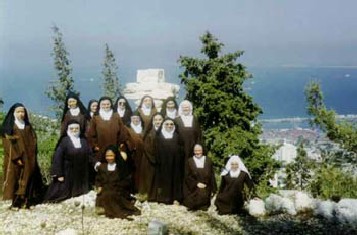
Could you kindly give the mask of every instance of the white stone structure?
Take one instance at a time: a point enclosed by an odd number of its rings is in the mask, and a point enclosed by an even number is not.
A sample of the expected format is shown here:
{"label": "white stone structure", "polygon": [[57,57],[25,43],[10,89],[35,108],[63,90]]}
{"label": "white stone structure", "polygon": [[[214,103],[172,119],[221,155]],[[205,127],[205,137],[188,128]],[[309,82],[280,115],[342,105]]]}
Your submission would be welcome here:
{"label": "white stone structure", "polygon": [[276,152],[273,157],[277,160],[283,162],[283,164],[287,164],[292,162],[297,156],[297,147],[291,144],[284,143]]}
{"label": "white stone structure", "polygon": [[165,78],[164,69],[147,69],[143,70],[137,70],[137,75],[135,83],[127,83],[124,89],[124,94],[126,98],[130,100],[134,100],[136,105],[138,105],[140,101],[143,96],[147,95],[151,96],[155,100],[155,104],[158,109],[160,109],[163,100],[169,97],[177,97],[180,87],[179,85],[165,82]]}

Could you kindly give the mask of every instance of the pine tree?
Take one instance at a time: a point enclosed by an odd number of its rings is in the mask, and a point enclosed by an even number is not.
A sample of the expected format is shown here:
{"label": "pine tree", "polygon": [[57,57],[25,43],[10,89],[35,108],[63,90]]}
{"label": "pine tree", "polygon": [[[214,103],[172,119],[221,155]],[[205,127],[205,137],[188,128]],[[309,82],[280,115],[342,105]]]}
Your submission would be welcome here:
{"label": "pine tree", "polygon": [[308,158],[306,151],[305,151],[302,143],[298,146],[297,151],[297,156],[292,163],[287,164],[285,169],[286,175],[286,188],[288,189],[292,189],[305,190],[313,176],[314,165],[313,161]]}
{"label": "pine tree", "polygon": [[105,44],[105,55],[102,72],[103,83],[103,87],[102,87],[104,95],[109,97],[113,100],[121,95],[121,91],[119,83],[118,75],[117,74],[118,66],[116,65],[116,61],[114,55],[110,49],[109,48],[108,44]]}
{"label": "pine tree", "polygon": [[78,94],[74,89],[74,81],[72,77],[72,71],[71,62],[68,58],[69,54],[66,49],[65,45],[63,41],[63,36],[58,27],[53,25],[52,29],[54,33],[54,38],[53,36],[54,44],[53,51],[51,54],[52,57],[54,57],[54,66],[57,73],[58,80],[51,83],[45,92],[45,93],[55,104],[51,108],[55,113],[58,120],[60,119],[62,114],[67,93],[70,91],[72,91]]}
{"label": "pine tree", "polygon": [[305,89],[305,96],[307,101],[309,105],[308,109],[308,113],[314,117],[311,124],[319,127],[326,132],[327,137],[331,140],[341,145],[342,148],[352,153],[356,156],[357,150],[357,133],[356,126],[351,123],[345,122],[338,122],[336,119],[336,114],[333,110],[329,110],[325,107],[323,98],[323,94],[320,88],[320,85],[316,82],[311,82]]}
{"label": "pine tree", "polygon": [[261,125],[258,121],[258,117],[262,112],[261,108],[254,102],[251,96],[244,91],[243,84],[246,80],[252,77],[247,71],[244,65],[235,61],[244,53],[240,51],[220,56],[223,45],[209,32],[207,32],[199,38],[203,45],[200,52],[208,58],[194,58],[181,56],[179,60],[181,66],[184,70],[180,77],[181,81],[185,86],[187,92],[186,99],[190,100],[193,104],[195,114],[198,118],[204,132],[205,143],[209,151],[209,154],[217,166],[222,166],[229,156],[233,154],[238,154],[243,159],[251,173],[253,180],[265,184],[278,165],[271,157],[274,153],[274,149],[260,143],[258,136],[262,133]]}

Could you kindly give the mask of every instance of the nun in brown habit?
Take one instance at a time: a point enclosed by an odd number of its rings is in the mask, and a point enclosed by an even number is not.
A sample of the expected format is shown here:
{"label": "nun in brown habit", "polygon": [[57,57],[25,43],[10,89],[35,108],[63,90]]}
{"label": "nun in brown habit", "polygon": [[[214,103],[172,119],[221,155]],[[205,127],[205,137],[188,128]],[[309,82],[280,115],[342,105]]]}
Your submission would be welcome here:
{"label": "nun in brown habit", "polygon": [[123,123],[118,113],[114,112],[112,102],[109,97],[102,97],[99,101],[99,108],[97,114],[93,116],[90,122],[90,126],[88,131],[87,136],[89,143],[93,150],[96,155],[97,160],[104,161],[103,157],[105,148],[110,145],[120,145],[126,143],[131,151],[131,145],[129,139],[129,134],[127,129]]}
{"label": "nun in brown habit", "polygon": [[102,163],[98,168],[98,172],[96,178],[96,185],[98,191],[96,201],[96,207],[104,209],[104,214],[110,218],[114,218],[131,219],[127,216],[136,215],[140,215],[140,210],[134,206],[135,201],[131,194],[132,181],[131,176],[131,170],[126,158],[126,152],[118,152],[118,146],[112,145],[106,148],[104,152],[105,163]]}
{"label": "nun in brown habit", "polygon": [[124,96],[120,96],[116,101],[114,105],[114,111],[118,113],[122,120],[125,126],[130,126],[131,118],[133,112],[128,101]]}
{"label": "nun in brown habit", "polygon": [[129,131],[130,141],[132,144],[133,150],[131,154],[132,159],[134,164],[133,171],[133,177],[135,185],[134,190],[136,192],[143,193],[142,186],[141,188],[142,183],[141,182],[143,179],[141,170],[141,166],[142,160],[144,153],[144,145],[143,138],[144,132],[143,127],[143,123],[139,114],[136,110],[131,116],[130,119],[131,119],[129,128],[128,129]]}
{"label": "nun in brown habit", "polygon": [[69,92],[67,95],[64,105],[64,108],[61,121],[61,136],[66,134],[67,130],[67,123],[71,120],[76,120],[80,125],[80,130],[81,134],[86,132],[89,125],[89,122],[91,118],[90,114],[80,100],[78,95],[73,92]]}
{"label": "nun in brown habit", "polygon": [[155,143],[158,131],[163,121],[163,116],[160,112],[153,115],[149,129],[145,132],[144,137],[144,155],[142,159],[141,166],[141,181],[139,189],[139,193],[148,195],[148,200],[151,201],[156,199],[155,193],[153,191],[154,183],[155,167],[157,163],[156,154]]}
{"label": "nun in brown habit", "polygon": [[156,113],[157,111],[153,98],[150,96],[147,95],[142,98],[140,103],[137,109],[144,124],[144,131],[146,131],[148,129],[152,115]]}
{"label": "nun in brown habit", "polygon": [[23,208],[29,208],[30,206],[41,202],[44,191],[44,186],[37,158],[37,140],[35,132],[30,123],[27,110],[23,104],[15,103],[9,110],[2,124],[1,135],[3,143],[4,152],[3,171],[3,177],[4,181],[2,187],[4,200],[12,200],[12,207]]}

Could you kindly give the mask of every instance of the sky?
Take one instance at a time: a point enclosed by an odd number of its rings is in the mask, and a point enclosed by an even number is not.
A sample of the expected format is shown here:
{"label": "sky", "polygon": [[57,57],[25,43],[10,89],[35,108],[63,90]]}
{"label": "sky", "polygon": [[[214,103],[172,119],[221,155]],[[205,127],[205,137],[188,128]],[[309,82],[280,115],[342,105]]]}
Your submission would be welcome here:
{"label": "sky", "polygon": [[50,28],[54,25],[59,27],[71,61],[74,73],[87,73],[86,77],[99,76],[104,56],[104,46],[106,42],[114,54],[119,67],[119,73],[124,73],[134,80],[136,69],[163,68],[167,74],[179,69],[178,59],[182,56],[200,57],[201,42],[198,38],[208,30],[224,44],[223,53],[243,50],[245,54],[238,60],[248,67],[313,66],[357,66],[357,0],[301,0],[297,1],[277,0],[182,0],[178,1],[162,0],[65,0],[58,1],[50,0],[1,0],[0,5],[0,91],[8,90],[9,80],[20,82],[39,77],[38,81],[48,84],[48,79],[56,79],[51,53],[53,48],[53,32]]}
{"label": "sky", "polygon": [[263,1],[251,0],[182,0],[178,1],[160,0],[102,0],[64,0],[60,1],[42,0],[27,1],[23,0],[2,0],[0,7],[0,51],[1,69],[20,69],[48,67],[52,68],[52,59],[50,55],[53,45],[51,27],[55,24],[60,28],[73,65],[79,68],[88,68],[101,65],[104,55],[104,44],[108,43],[120,65],[137,68],[175,66],[180,55],[197,56],[201,47],[199,36],[208,30],[225,44],[224,51],[229,52],[244,49],[245,53],[241,59],[248,66],[357,66],[357,13],[357,2],[353,0],[336,1],[330,0],[302,0],[298,1],[268,0]]}

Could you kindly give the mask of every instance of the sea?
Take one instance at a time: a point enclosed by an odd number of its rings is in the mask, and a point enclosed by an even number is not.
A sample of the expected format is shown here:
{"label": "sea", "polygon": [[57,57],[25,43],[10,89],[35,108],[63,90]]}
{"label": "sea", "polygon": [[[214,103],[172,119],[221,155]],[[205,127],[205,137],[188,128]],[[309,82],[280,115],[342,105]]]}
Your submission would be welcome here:
{"label": "sea", "polygon": [[[357,115],[357,67],[251,67],[246,69],[252,74],[253,78],[247,80],[244,85],[245,90],[252,96],[254,101],[262,108],[263,113],[260,117],[261,120],[268,120],[268,124],[263,125],[276,125],[276,122],[269,122],[269,120],[284,119],[309,118],[306,109],[307,104],[305,100],[304,91],[307,85],[312,81],[316,81],[320,83],[327,108],[335,110],[335,112],[341,115]],[[53,116],[49,108],[53,103],[45,96],[45,91],[51,82],[56,81],[55,71],[48,69],[34,69],[29,71],[0,71],[0,96],[4,102],[2,110],[6,112],[13,103],[18,102],[24,103],[30,111],[40,114],[49,116]],[[76,90],[80,91],[81,99],[85,104],[91,99],[100,97],[102,92],[101,85],[100,70],[91,69],[76,70],[73,72],[73,76]],[[126,83],[136,81],[136,69],[147,69],[145,68],[127,68],[124,70],[118,70],[119,78],[122,85]],[[170,68],[165,68],[165,78],[167,82],[180,84],[179,74],[181,69],[174,67]],[[178,100],[182,100],[185,95],[184,87],[181,87]]]}

